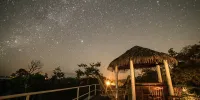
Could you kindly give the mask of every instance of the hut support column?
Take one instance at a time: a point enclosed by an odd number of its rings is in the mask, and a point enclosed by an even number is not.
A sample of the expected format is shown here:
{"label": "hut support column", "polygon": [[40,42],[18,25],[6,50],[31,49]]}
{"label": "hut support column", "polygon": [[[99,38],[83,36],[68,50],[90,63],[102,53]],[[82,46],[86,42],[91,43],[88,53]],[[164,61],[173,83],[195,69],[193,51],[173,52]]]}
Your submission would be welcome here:
{"label": "hut support column", "polygon": [[161,83],[162,83],[162,79],[160,67],[159,65],[156,65],[156,67],[158,78],[158,82]]}
{"label": "hut support column", "polygon": [[163,60],[164,65],[166,72],[166,77],[168,85],[169,93],[172,97],[174,94],[173,86],[172,83],[170,74],[169,67],[167,61],[168,60]]}
{"label": "hut support column", "polygon": [[134,66],[133,62],[130,58],[130,70],[131,76],[131,80],[132,94],[132,100],[136,100],[136,96],[135,83],[135,79]]}
{"label": "hut support column", "polygon": [[118,100],[118,66],[116,66],[115,69],[115,75],[116,81],[115,79],[116,83],[115,81],[116,85],[116,92],[115,99]]}

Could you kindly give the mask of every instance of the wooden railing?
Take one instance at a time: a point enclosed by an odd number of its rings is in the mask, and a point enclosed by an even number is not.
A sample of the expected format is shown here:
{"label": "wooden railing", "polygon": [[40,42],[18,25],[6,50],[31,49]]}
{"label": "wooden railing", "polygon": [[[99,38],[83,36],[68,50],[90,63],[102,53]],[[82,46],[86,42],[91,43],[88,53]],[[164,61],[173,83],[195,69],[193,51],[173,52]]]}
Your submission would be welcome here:
{"label": "wooden railing", "polygon": [[[167,87],[160,83],[136,83],[136,91],[137,99],[140,100],[146,100],[156,98],[160,100],[163,100],[167,94],[166,95],[167,91]],[[130,87],[128,88],[122,88],[124,87],[118,89],[119,96],[118,94],[120,100],[125,100],[123,99],[128,98],[130,99],[132,95],[131,93],[131,89]],[[108,94],[115,94],[116,89],[115,88],[114,86],[112,89],[109,89],[107,90]]]}
{"label": "wooden railing", "polygon": [[179,86],[174,86],[174,94],[175,92],[174,96],[169,96],[168,89],[168,87],[167,86],[160,83],[140,83],[136,84],[136,94],[138,99],[141,100],[153,99],[160,100],[167,100],[165,99],[170,100],[200,100],[200,97],[194,94],[188,94],[184,93],[184,88],[187,88],[188,89],[188,93],[189,93],[191,89],[195,89],[200,91],[200,88],[199,87],[195,87]]}
{"label": "wooden railing", "polygon": [[155,99],[155,98],[159,100],[163,100],[165,97],[167,92],[166,90],[166,86],[162,85],[164,84],[158,83],[137,83],[136,86],[136,91],[137,99],[146,100],[151,99],[149,100],[154,99]]}
{"label": "wooden railing", "polygon": [[[26,93],[11,95],[4,96],[0,96],[0,100],[2,100],[21,97],[26,97],[26,100],[29,100],[30,98],[30,96],[41,94],[56,92],[69,90],[76,89],[77,89],[77,94],[76,98],[72,99],[74,100],[78,100],[83,97],[87,95],[88,95],[88,99],[92,98],[91,97],[91,92],[94,92],[94,95],[98,94],[97,93],[97,91],[102,91],[98,89],[97,90],[97,86],[100,84],[94,84],[90,85],[80,86],[68,88],[58,89],[50,90],[42,91],[34,92]],[[88,87],[88,91],[90,91],[86,93],[81,95],[79,94],[80,92],[79,93],[80,88],[85,88],[83,87]],[[91,86],[94,86],[94,90],[91,90]]]}

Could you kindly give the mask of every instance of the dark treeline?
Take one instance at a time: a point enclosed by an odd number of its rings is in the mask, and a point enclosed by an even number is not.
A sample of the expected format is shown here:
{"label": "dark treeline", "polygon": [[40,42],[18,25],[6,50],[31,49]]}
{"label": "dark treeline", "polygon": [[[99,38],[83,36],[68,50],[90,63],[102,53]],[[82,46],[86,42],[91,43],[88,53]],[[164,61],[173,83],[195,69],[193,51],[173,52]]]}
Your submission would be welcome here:
{"label": "dark treeline", "polygon": [[[56,89],[73,87],[85,85],[94,84],[98,84],[98,80],[94,77],[92,76],[96,75],[100,75],[99,70],[96,66],[100,67],[100,61],[96,64],[92,63],[91,66],[84,67],[84,71],[80,70],[77,71],[81,71],[81,73],[76,71],[77,77],[65,77],[64,71],[63,73],[59,66],[53,70],[53,75],[49,79],[47,73],[43,74],[41,74],[41,69],[43,65],[40,61],[36,60],[33,60],[30,64],[27,69],[23,69],[21,68],[14,73],[12,74],[10,79],[4,79],[0,80],[0,95],[7,95],[23,93],[40,91]],[[76,98],[77,91],[78,90],[74,89],[73,90],[69,90],[65,91],[50,93],[39,95],[31,96],[31,99],[38,100],[53,100],[57,99],[61,100],[66,99],[70,100],[74,98]],[[88,91],[88,87],[84,88],[80,88],[80,94],[87,93]],[[92,85],[91,90],[95,89]]]}

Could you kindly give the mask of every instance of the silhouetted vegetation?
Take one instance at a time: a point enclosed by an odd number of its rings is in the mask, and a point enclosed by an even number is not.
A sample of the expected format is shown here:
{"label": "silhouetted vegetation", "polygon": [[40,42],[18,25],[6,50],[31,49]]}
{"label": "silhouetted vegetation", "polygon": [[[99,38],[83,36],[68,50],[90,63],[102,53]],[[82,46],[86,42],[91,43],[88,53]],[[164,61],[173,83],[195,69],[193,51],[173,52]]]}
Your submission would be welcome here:
{"label": "silhouetted vegetation", "polygon": [[179,60],[179,65],[174,67],[172,70],[172,78],[174,83],[176,84],[180,84],[192,86],[196,86],[199,87],[200,85],[200,43],[198,44],[190,45],[185,47],[179,52],[175,52],[172,47],[169,51],[169,54],[173,56]]}
{"label": "silhouetted vegetation", "polygon": [[77,78],[80,79],[80,77],[85,76],[87,79],[87,84],[89,84],[90,77],[91,78],[95,78],[96,75],[101,75],[99,69],[98,69],[101,65],[101,63],[99,62],[95,63],[91,63],[88,65],[86,64],[82,64],[84,63],[77,65],[81,68],[83,68],[83,72],[81,69],[79,69],[75,71],[77,75]]}
{"label": "silhouetted vegetation", "polygon": [[101,63],[99,62],[95,63],[90,63],[89,65],[85,64],[83,64],[83,63],[78,65],[81,69],[82,67],[84,71],[83,71],[80,69],[79,69],[76,71],[77,77],[80,77],[85,75],[87,77],[91,77],[95,75],[100,75],[100,73],[98,72],[100,72],[98,68],[101,66]]}
{"label": "silhouetted vegetation", "polygon": [[[180,52],[175,52],[172,47],[169,51],[169,54],[173,56],[180,61],[178,66],[174,66],[174,68],[172,68],[172,80],[174,84],[179,85],[183,85],[196,87],[200,87],[200,42],[197,44],[185,46]],[[192,91],[194,91],[198,94],[200,94],[200,90],[193,89]]]}
{"label": "silhouetted vegetation", "polygon": [[147,82],[148,83],[154,83],[158,82],[157,73],[155,70],[150,69],[146,68],[148,69],[143,69],[142,72],[143,74],[138,76],[137,78],[136,76],[136,82],[143,83]]}
{"label": "silhouetted vegetation", "polygon": [[[58,67],[53,70],[53,74],[51,78],[48,78],[48,73],[42,74],[41,70],[43,65],[40,61],[36,60],[33,60],[28,67],[27,70],[22,68],[21,68],[11,75],[12,78],[4,80],[0,80],[0,84],[1,88],[0,91],[0,95],[6,95],[17,94],[27,92],[33,92],[47,90],[57,89],[64,88],[73,87],[81,85],[92,84],[98,84],[98,80],[96,78],[92,77],[89,76],[92,76],[94,74],[99,74],[99,69],[95,67],[99,67],[100,65],[100,63],[94,64],[95,63],[89,64],[92,66],[88,67],[86,66],[84,67],[85,71],[78,76],[80,76],[87,75],[84,77],[75,78],[71,77],[65,77],[65,75],[63,71],[62,71],[60,67]],[[63,91],[60,92],[50,93],[32,96],[31,98],[35,100],[43,100],[43,99],[47,100],[51,100],[60,99],[58,100],[66,99],[66,98],[70,100],[76,97],[76,94],[77,90],[75,89],[71,90]],[[86,88],[84,88],[80,89],[80,94],[86,93],[88,91],[88,87]],[[80,67],[84,64],[80,65],[78,66]],[[91,87],[92,90],[95,87]]]}

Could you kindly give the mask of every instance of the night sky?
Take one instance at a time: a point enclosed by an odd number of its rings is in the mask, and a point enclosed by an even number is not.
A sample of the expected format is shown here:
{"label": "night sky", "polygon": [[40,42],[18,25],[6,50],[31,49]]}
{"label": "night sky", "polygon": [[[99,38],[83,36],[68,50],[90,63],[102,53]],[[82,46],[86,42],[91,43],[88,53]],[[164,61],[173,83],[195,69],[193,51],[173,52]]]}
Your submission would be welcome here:
{"label": "night sky", "polygon": [[177,52],[183,47],[190,44],[194,44],[200,42],[200,0],[120,0],[0,0],[0,75],[9,75],[20,68],[27,68],[31,60],[40,60],[44,65],[41,71],[51,74],[53,69],[60,66],[67,76],[74,76],[75,72],[78,68],[77,64],[84,63],[90,63],[99,61],[102,62],[101,70],[105,76],[110,77],[114,75],[112,72],[107,71],[108,64],[114,59],[119,56],[127,50],[136,45],[167,53],[169,48],[174,48]]}

